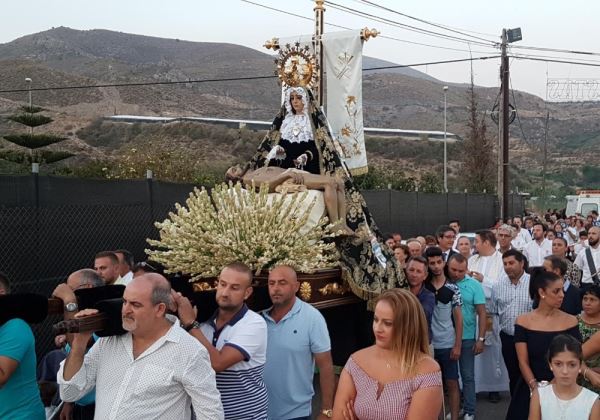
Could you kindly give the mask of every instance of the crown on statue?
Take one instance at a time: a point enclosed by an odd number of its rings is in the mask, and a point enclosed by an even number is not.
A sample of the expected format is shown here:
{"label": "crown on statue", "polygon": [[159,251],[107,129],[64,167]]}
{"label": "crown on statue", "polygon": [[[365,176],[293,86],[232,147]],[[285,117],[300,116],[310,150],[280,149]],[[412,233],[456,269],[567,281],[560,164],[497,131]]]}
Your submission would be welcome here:
{"label": "crown on statue", "polygon": [[308,45],[301,46],[297,41],[294,45],[286,44],[285,47],[279,50],[279,57],[274,61],[277,67],[276,72],[280,80],[284,85],[292,87],[300,87],[311,88],[317,84],[318,76],[318,67],[315,56],[311,53]]}

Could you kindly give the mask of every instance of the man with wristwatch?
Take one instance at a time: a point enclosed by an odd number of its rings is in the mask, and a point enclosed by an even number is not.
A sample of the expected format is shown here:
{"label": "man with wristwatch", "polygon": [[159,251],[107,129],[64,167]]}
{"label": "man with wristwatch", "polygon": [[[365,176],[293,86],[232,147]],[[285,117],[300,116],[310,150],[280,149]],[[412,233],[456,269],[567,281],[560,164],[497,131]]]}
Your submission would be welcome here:
{"label": "man with wristwatch", "polygon": [[[79,289],[99,287],[104,285],[104,281],[96,271],[92,269],[81,269],[69,275],[66,282],[58,285],[52,293],[53,296],[62,300],[64,304],[64,320],[72,319],[79,310],[77,299],[74,292]],[[61,417],[68,418],[77,418],[86,419],[94,417],[95,407],[95,391],[93,390],[74,403],[64,401],[61,410]],[[71,351],[70,342],[70,337],[67,338],[69,342],[65,348],[65,357]],[[93,334],[92,339],[88,345],[90,346],[97,340],[97,336]],[[54,378],[56,381],[56,372],[54,372]]]}

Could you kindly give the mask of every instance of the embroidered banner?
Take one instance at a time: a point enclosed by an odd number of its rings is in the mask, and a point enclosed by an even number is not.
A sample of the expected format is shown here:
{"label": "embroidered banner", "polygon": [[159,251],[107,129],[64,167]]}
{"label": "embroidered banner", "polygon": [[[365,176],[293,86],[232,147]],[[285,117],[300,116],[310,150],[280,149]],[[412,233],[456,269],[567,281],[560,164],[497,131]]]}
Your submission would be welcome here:
{"label": "embroidered banner", "polygon": [[323,34],[322,40],[324,55],[324,70],[326,74],[326,84],[327,88],[326,101],[327,118],[332,128],[332,135],[341,147],[346,164],[353,175],[364,174],[368,172],[367,160],[364,139],[362,104],[362,41],[359,30],[328,33]]}

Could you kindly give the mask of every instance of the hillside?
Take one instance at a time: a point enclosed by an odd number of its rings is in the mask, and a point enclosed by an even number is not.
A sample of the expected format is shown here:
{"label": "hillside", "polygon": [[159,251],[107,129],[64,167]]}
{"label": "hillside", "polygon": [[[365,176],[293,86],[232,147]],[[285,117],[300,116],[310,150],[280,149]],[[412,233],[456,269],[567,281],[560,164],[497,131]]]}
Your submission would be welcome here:
{"label": "hillside", "polygon": [[[223,43],[204,43],[151,37],[104,30],[82,31],[62,27],[25,36],[0,46],[0,85],[2,90],[26,88],[25,77],[33,79],[32,87],[92,86],[106,84],[200,80],[205,79],[270,75],[273,71],[272,56],[246,47]],[[185,115],[270,120],[278,108],[278,87],[275,79],[262,80],[57,90],[33,92],[34,102],[45,107],[56,121],[49,128],[69,136],[67,145],[82,155],[75,162],[115,156],[125,139],[113,147],[88,142],[77,134],[99,117],[113,114],[168,115]],[[600,163],[599,154],[588,154],[589,146],[597,146],[600,136],[600,105],[596,103],[546,104],[539,97],[515,91],[511,102],[519,108],[519,118],[511,127],[511,160],[521,177],[537,179],[540,173],[542,144],[546,135],[546,112],[550,112],[547,137],[550,161],[550,180],[560,184],[576,185],[583,178],[582,165],[596,166]],[[364,72],[364,112],[365,126],[428,130],[443,130],[442,82],[414,69],[404,68]],[[454,85],[448,94],[448,131],[464,136],[467,131],[467,94],[465,85]],[[27,92],[0,93],[0,117],[7,116],[27,100]],[[476,88],[480,111],[491,110],[499,92],[494,88]],[[371,162],[384,162],[388,165],[403,165],[407,163],[399,153],[382,154],[374,148],[368,152]],[[436,166],[425,160],[409,162],[412,170],[437,170]],[[394,64],[383,60],[365,57],[363,65],[368,68]],[[0,118],[1,133],[14,131],[18,127]],[[495,133],[491,119],[487,118],[489,134]],[[407,151],[393,142],[388,147]],[[460,170],[458,162],[451,162],[451,167]],[[9,147],[4,141],[0,139],[0,147]]]}

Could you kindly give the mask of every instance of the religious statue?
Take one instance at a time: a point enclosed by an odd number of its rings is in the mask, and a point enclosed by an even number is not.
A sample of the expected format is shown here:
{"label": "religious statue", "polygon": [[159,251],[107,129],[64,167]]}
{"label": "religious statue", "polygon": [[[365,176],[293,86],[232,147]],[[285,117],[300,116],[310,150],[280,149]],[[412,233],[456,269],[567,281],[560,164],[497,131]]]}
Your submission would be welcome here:
{"label": "religious statue", "polygon": [[[247,165],[249,171],[256,171],[262,168],[278,168],[284,171],[291,168],[334,179],[344,187],[337,192],[343,191],[346,225],[355,234],[348,236],[343,236],[336,242],[345,279],[355,295],[365,299],[371,299],[385,290],[406,285],[403,272],[390,250],[380,244],[384,241],[362,195],[358,190],[341,156],[341,150],[332,137],[328,125],[327,119],[316,103],[309,88],[301,86],[288,86],[285,91],[285,100],[269,131],[259,146],[257,151]],[[342,203],[338,193],[338,206]],[[343,214],[338,210],[338,217],[342,218]]]}
{"label": "religious statue", "polygon": [[292,187],[300,186],[309,189],[323,191],[323,196],[329,219],[334,226],[333,231],[344,236],[349,236],[354,235],[354,231],[346,225],[346,202],[344,185],[342,181],[333,177],[326,175],[316,175],[309,172],[293,168],[286,169],[275,167],[262,167],[255,170],[250,170],[247,166],[245,169],[237,165],[228,169],[226,176],[227,179],[235,182],[240,181],[248,187],[252,188],[267,184],[270,192],[280,192],[282,188],[288,186]]}

